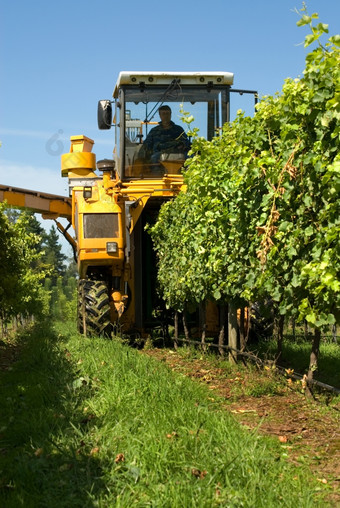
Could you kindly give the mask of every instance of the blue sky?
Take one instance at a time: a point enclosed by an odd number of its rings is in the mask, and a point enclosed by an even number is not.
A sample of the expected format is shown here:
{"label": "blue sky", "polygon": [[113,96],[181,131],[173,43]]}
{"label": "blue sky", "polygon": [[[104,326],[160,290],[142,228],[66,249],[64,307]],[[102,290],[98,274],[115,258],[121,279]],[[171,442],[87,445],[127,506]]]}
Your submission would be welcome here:
{"label": "blue sky", "polygon": [[[110,98],[120,70],[189,71],[229,71],[235,73],[234,88],[257,89],[261,95],[272,94],[281,90],[284,79],[288,77],[296,78],[303,73],[306,51],[301,44],[308,31],[295,25],[299,18],[293,10],[302,8],[301,0],[174,0],[163,2],[156,0],[130,0],[64,1],[52,2],[42,1],[6,0],[0,8],[0,48],[1,67],[0,120],[0,183],[20,187],[67,195],[67,180],[60,177],[60,154],[69,150],[70,135],[84,134],[95,140],[94,150],[98,159],[111,156],[113,145],[113,131],[98,131],[96,121],[97,100]],[[340,33],[340,0],[306,0],[308,13],[318,12],[320,21],[329,24],[330,34]]]}

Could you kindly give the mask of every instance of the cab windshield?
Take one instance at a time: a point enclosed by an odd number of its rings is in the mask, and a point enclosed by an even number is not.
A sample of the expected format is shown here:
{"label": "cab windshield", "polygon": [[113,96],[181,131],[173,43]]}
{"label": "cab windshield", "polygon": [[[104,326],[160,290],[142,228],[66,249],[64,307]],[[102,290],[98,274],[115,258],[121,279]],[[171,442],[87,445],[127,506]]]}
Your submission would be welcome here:
{"label": "cab windshield", "polygon": [[125,104],[125,109],[120,111],[120,126],[121,132],[120,153],[125,155],[121,159],[121,173],[123,178],[158,178],[168,174],[179,174],[187,157],[191,144],[191,140],[188,134],[188,126],[183,120],[183,112],[189,113],[194,119],[190,126],[191,130],[194,126],[199,129],[198,135],[210,140],[220,132],[224,123],[228,121],[229,107],[229,86],[181,86],[177,85],[168,87],[144,86],[125,86],[121,91],[120,104]]}

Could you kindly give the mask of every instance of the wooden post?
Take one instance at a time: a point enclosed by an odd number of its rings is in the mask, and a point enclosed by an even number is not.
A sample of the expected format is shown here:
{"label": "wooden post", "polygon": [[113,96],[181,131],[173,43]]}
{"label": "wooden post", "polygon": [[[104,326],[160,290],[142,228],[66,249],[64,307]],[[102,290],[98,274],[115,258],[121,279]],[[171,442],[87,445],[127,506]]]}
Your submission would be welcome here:
{"label": "wooden post", "polygon": [[337,343],[337,324],[335,323],[332,327],[332,341],[335,343]]}
{"label": "wooden post", "polygon": [[176,309],[174,316],[174,349],[177,350],[178,348],[178,312]]}
{"label": "wooden post", "polygon": [[245,346],[248,342],[250,334],[251,320],[251,314],[250,303],[248,303],[248,305],[245,310],[246,310],[246,325],[245,342]]}
{"label": "wooden post", "polygon": [[237,353],[233,350],[237,349],[237,309],[235,305],[229,302],[228,309],[228,345],[233,349],[229,351],[229,361],[232,363],[237,363]]}
{"label": "wooden post", "polygon": [[295,318],[292,318],[291,325],[292,323],[292,333],[294,341],[296,340],[296,323]]}
{"label": "wooden post", "polygon": [[284,316],[280,315],[279,314],[279,318],[275,317],[275,330],[277,337],[277,359],[280,359],[282,355],[283,336],[284,322]]}
{"label": "wooden post", "polygon": [[225,331],[226,325],[226,312],[227,308],[225,304],[221,304],[220,306],[219,304],[219,329],[218,346],[218,350],[220,355],[223,356],[225,355],[225,349],[223,348],[225,340],[225,335],[226,335]]}
{"label": "wooden post", "polygon": [[206,336],[206,302],[204,299],[204,301],[200,303],[200,318],[201,338],[201,343],[203,351],[206,351],[206,346],[205,342]]}
{"label": "wooden post", "polygon": [[242,307],[240,313],[240,347],[241,351],[244,351],[245,349],[247,340],[246,333],[245,328],[246,330],[245,323],[245,309],[246,308]]}
{"label": "wooden post", "polygon": [[312,396],[312,382],[314,377],[314,373],[317,369],[318,363],[319,352],[321,336],[321,332],[320,329],[315,329],[310,358],[309,368],[307,376],[307,392],[306,390],[307,395]]}
{"label": "wooden post", "polygon": [[187,320],[186,308],[184,308],[182,317],[183,325],[184,332],[186,340],[189,342],[190,342],[190,333]]}

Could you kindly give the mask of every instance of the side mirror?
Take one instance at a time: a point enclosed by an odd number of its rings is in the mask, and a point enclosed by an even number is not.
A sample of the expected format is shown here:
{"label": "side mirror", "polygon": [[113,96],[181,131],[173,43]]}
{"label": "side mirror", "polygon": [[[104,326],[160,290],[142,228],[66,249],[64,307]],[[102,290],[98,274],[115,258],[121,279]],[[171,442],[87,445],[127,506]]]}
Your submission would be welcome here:
{"label": "side mirror", "polygon": [[101,130],[107,130],[111,128],[112,122],[112,108],[111,101],[107,100],[100,100],[98,103],[97,117],[98,127]]}

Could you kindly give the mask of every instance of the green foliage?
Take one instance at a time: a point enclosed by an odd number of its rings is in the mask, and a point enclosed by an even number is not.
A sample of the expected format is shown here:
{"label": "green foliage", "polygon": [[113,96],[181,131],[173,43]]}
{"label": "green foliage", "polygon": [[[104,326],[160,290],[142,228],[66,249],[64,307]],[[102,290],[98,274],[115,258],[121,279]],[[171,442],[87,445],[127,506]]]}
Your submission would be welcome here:
{"label": "green foliage", "polygon": [[76,271],[72,260],[66,268],[64,263],[66,259],[57,235],[54,225],[47,234],[33,213],[27,210],[21,211],[9,208],[4,204],[0,205],[0,235],[2,246],[0,254],[0,297],[1,319],[7,321],[16,315],[40,317],[50,315],[55,318],[66,320],[75,318],[76,300]]}
{"label": "green foliage", "polygon": [[48,233],[44,233],[42,246],[43,252],[42,258],[44,263],[48,266],[50,271],[48,277],[45,281],[45,289],[48,289],[49,300],[48,303],[48,314],[53,318],[59,320],[76,320],[77,296],[76,292],[77,280],[77,269],[76,264],[73,260],[67,259],[67,257],[62,251],[62,247],[56,229],[53,225]]}
{"label": "green foliage", "polygon": [[[160,287],[168,306],[182,310],[186,302],[198,303],[207,298],[219,301],[255,301],[270,297],[275,303],[280,313],[307,321],[315,327],[328,326],[339,319],[340,287],[340,252],[339,248],[340,210],[338,195],[340,188],[339,124],[340,112],[340,63],[339,36],[330,37],[323,47],[319,39],[328,32],[327,25],[320,23],[314,26],[317,14],[308,15],[304,6],[298,26],[309,25],[312,33],[305,38],[305,47],[314,43],[314,49],[306,56],[306,66],[302,79],[286,79],[280,94],[263,97],[253,118],[245,117],[241,111],[232,124],[224,126],[222,135],[210,141],[195,136],[185,175],[187,190],[162,208],[158,221],[150,230],[159,258],[159,277]],[[187,112],[183,112],[188,124],[193,121]]]}
{"label": "green foliage", "polygon": [[62,247],[60,243],[57,231],[53,224],[49,233],[45,235],[43,247],[44,251],[44,260],[46,264],[52,266],[52,273],[49,275],[52,280],[52,284],[54,287],[57,283],[58,277],[65,275],[65,262],[67,258],[65,254],[62,251]]}
{"label": "green foliage", "polygon": [[[320,344],[320,356],[318,360],[318,368],[313,379],[340,388],[340,349],[338,344],[329,342],[322,340]],[[298,373],[305,374],[309,363],[310,351],[310,342],[304,339],[294,340],[287,338],[282,345],[282,354],[280,360],[281,364],[293,369]],[[260,342],[254,352],[274,361],[277,356],[277,345],[275,340],[270,340],[263,343]]]}
{"label": "green foliage", "polygon": [[68,321],[76,320],[77,298],[77,285],[76,280],[73,276],[67,280],[60,277],[57,280],[56,285],[51,286],[50,295],[50,301],[49,306],[50,310],[50,314],[54,319]]}
{"label": "green foliage", "polygon": [[1,282],[0,291],[0,298],[1,318],[5,321],[18,314],[25,316],[30,315],[42,315],[45,307],[45,295],[41,283],[47,272],[41,269],[37,269],[41,255],[35,248],[39,240],[36,234],[29,232],[29,218],[24,214],[19,215],[16,222],[11,222],[5,212],[7,206],[0,203],[0,235],[2,247],[0,251],[0,278]]}

